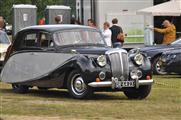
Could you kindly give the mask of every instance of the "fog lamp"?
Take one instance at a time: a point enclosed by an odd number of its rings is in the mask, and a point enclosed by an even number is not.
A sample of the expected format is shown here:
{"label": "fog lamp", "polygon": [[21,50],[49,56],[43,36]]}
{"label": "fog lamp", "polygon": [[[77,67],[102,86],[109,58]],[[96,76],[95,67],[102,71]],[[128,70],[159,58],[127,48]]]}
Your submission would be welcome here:
{"label": "fog lamp", "polygon": [[137,69],[135,69],[131,71],[130,75],[132,79],[140,79],[142,76],[142,71]]}
{"label": "fog lamp", "polygon": [[104,80],[106,76],[105,72],[100,72],[99,75],[100,80]]}

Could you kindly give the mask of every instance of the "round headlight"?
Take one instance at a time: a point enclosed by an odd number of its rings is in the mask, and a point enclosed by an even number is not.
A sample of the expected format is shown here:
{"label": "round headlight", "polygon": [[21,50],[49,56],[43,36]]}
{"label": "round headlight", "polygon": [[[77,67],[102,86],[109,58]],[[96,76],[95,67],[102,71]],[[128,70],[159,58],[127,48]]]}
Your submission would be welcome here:
{"label": "round headlight", "polygon": [[143,55],[139,53],[140,54],[135,55],[134,60],[137,65],[142,65],[144,61],[144,59]]}
{"label": "round headlight", "polygon": [[130,73],[131,78],[134,79],[140,79],[142,76],[142,71],[138,69],[133,69]]}
{"label": "round headlight", "polygon": [[104,67],[107,63],[106,56],[104,55],[102,55],[97,58],[97,62],[99,66]]}

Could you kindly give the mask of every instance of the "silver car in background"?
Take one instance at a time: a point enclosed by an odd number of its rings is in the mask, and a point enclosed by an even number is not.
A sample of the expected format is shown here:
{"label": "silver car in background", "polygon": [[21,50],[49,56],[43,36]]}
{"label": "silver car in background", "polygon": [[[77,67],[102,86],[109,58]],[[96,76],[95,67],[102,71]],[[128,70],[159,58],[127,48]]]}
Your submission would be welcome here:
{"label": "silver car in background", "polygon": [[5,57],[7,50],[11,43],[8,36],[7,36],[6,32],[5,32],[1,30],[0,31],[0,70],[1,70]]}

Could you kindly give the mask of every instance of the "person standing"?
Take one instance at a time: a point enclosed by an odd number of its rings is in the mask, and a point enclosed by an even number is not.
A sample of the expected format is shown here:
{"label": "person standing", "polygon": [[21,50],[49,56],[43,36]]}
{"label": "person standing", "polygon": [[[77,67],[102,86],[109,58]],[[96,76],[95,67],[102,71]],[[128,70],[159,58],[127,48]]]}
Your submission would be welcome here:
{"label": "person standing", "polygon": [[123,31],[121,27],[119,26],[118,25],[118,20],[119,19],[115,18],[112,20],[112,24],[113,24],[111,28],[110,29],[112,33],[112,37],[111,38],[112,44],[114,48],[119,47],[121,47],[123,45],[124,41],[125,40],[120,40],[120,36],[118,39],[118,35],[119,37],[121,33],[123,36]]}
{"label": "person standing", "polygon": [[1,16],[0,17],[0,30],[6,31],[6,26],[4,18]]}
{"label": "person standing", "polygon": [[164,27],[163,29],[159,28],[151,28],[156,32],[163,33],[164,35],[163,39],[162,44],[169,44],[175,40],[176,38],[176,28],[174,24],[170,23],[170,21],[168,20],[164,20],[162,24]]}
{"label": "person standing", "polygon": [[62,20],[63,19],[59,16],[56,16],[55,19],[56,24],[61,24]]}
{"label": "person standing", "polygon": [[109,30],[110,24],[107,22],[106,21],[103,25],[103,28],[102,33],[106,43],[109,47],[112,47],[112,44],[111,39],[112,33],[110,29]]}
{"label": "person standing", "polygon": [[88,26],[96,28],[95,22],[91,19],[89,19],[88,18],[87,23]]}
{"label": "person standing", "polygon": [[38,25],[45,25],[45,18],[44,17],[42,18],[38,21]]}

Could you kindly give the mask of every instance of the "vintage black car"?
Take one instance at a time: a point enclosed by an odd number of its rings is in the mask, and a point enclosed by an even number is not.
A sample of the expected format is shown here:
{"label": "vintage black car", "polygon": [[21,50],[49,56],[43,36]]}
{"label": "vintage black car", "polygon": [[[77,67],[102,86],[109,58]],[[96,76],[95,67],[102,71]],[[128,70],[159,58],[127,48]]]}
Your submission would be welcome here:
{"label": "vintage black car", "polygon": [[181,50],[179,49],[177,50],[167,51],[162,54],[162,57],[161,55],[159,62],[161,63],[159,63],[163,69],[164,70],[168,73],[172,73],[173,72],[181,75]]}
{"label": "vintage black car", "polygon": [[28,27],[18,32],[12,45],[8,52],[6,59],[7,60],[1,74],[2,81],[8,83],[12,84],[12,87],[15,92],[24,93],[28,91],[30,87],[36,86],[40,89],[57,88],[66,88],[72,97],[77,98],[87,98],[95,91],[123,91],[128,98],[143,99],[149,95],[153,81],[152,78],[151,65],[149,60],[146,56],[138,51],[132,51],[128,54],[126,50],[118,48],[113,49],[107,46],[100,31],[97,29],[85,26],[71,25],[43,25],[41,26],[34,26]]}
{"label": "vintage black car", "polygon": [[163,52],[177,49],[181,49],[181,38],[178,38],[178,39],[171,43],[172,44],[166,45],[157,45],[145,47],[140,49],[140,51],[146,53],[150,58],[152,66],[152,69],[155,74],[167,74],[167,72],[165,72],[165,71],[161,66],[159,63],[161,62],[159,62],[160,56],[161,56]]}

